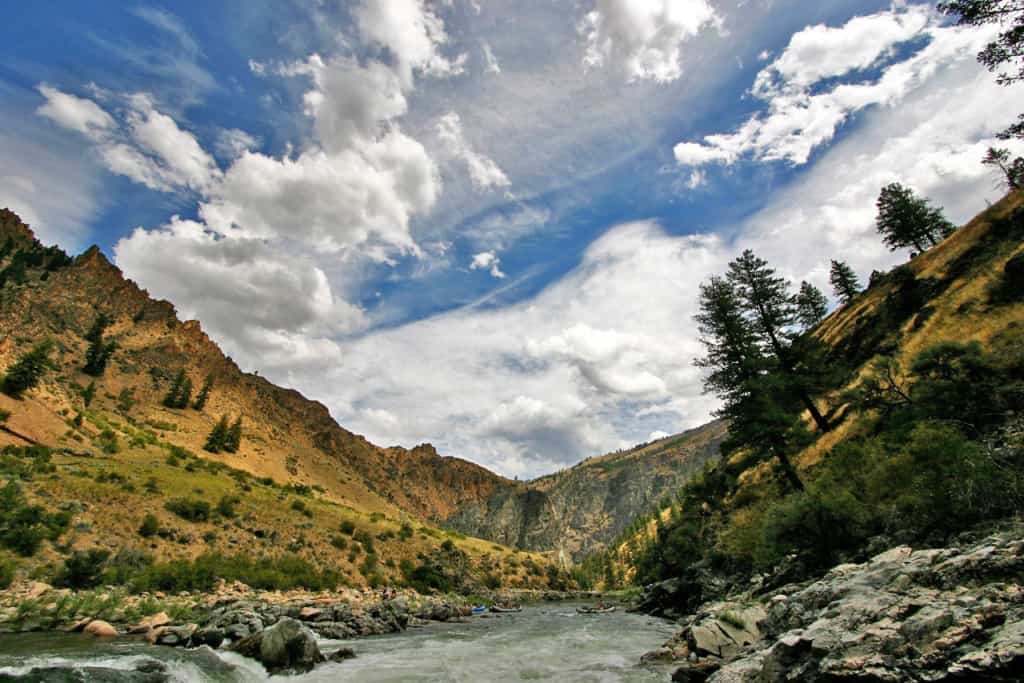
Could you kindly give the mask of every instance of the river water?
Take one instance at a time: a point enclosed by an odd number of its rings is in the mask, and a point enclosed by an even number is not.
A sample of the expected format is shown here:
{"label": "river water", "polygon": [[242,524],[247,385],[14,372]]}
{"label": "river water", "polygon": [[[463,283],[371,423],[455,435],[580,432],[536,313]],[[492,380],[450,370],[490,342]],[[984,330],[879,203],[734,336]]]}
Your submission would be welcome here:
{"label": "river water", "polygon": [[[674,633],[671,623],[649,617],[621,612],[603,615],[579,615],[572,604],[551,603],[525,607],[521,613],[474,617],[471,623],[434,624],[397,634],[345,641],[323,640],[320,646],[325,655],[344,645],[354,648],[357,658],[340,663],[324,663],[306,675],[272,679],[297,683],[340,681],[383,683],[414,681],[493,681],[628,682],[668,681],[670,668],[638,665],[641,654],[658,647]],[[165,663],[175,682],[216,681],[239,683],[269,679],[260,664],[225,651],[184,650],[151,646],[140,640],[123,638],[100,642],[87,636],[45,633],[0,636],[0,673],[19,674],[40,666],[132,668],[142,660],[157,659]]]}

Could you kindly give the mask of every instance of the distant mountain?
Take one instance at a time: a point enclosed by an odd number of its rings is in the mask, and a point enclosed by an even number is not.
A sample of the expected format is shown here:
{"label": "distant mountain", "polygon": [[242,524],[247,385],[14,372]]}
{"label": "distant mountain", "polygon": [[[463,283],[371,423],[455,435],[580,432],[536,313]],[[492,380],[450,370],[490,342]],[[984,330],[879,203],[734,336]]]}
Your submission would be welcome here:
{"label": "distant mountain", "polygon": [[563,559],[571,558],[578,560],[588,553],[601,548],[614,539],[639,515],[650,511],[664,498],[674,496],[680,487],[707,462],[716,459],[727,427],[720,420],[704,426],[624,451],[586,460],[567,470],[525,483],[499,486],[486,500],[466,502],[441,522],[446,528],[530,550],[543,551],[557,550]]}

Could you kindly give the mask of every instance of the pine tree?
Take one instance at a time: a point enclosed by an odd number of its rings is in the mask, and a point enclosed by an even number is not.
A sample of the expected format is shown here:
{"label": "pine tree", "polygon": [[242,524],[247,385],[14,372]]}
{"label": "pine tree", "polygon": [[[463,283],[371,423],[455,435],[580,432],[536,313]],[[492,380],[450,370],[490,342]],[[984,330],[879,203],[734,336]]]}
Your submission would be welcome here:
{"label": "pine tree", "polygon": [[209,394],[213,385],[213,374],[208,374],[205,378],[202,387],[197,395],[192,407],[197,411],[201,411],[204,409],[209,397]]}
{"label": "pine tree", "polygon": [[37,344],[30,350],[20,356],[14,364],[10,367],[0,383],[0,391],[14,398],[20,398],[24,392],[37,386],[39,382],[48,370],[53,369],[53,363],[49,357],[54,347],[53,340],[46,340]]}
{"label": "pine tree", "polygon": [[999,171],[1002,175],[1007,189],[1014,190],[1024,187],[1024,157],[1017,156],[1011,160],[1009,149],[990,147],[982,161],[982,165],[991,166]]}
{"label": "pine tree", "polygon": [[213,453],[218,453],[224,449],[228,438],[230,429],[227,415],[223,415],[211,431],[205,444],[204,449]]}
{"label": "pine tree", "polygon": [[88,375],[97,376],[102,375],[111,356],[116,349],[116,341],[105,342],[103,337],[105,329],[110,325],[111,321],[105,314],[101,313],[96,319],[84,338],[90,342],[86,355],[86,361],[82,371]]}
{"label": "pine tree", "polygon": [[172,408],[181,408],[187,406],[188,402],[187,395],[183,405],[181,397],[185,396],[185,389],[191,394],[191,383],[186,374],[185,369],[180,369],[162,402],[165,407]]}
{"label": "pine tree", "polygon": [[766,353],[771,355],[781,371],[788,376],[796,394],[821,431],[829,431],[831,427],[811,398],[805,379],[801,377],[804,366],[804,359],[800,358],[793,347],[790,332],[797,320],[797,309],[794,297],[790,295],[788,282],[776,274],[765,261],[759,258],[749,249],[730,264],[726,278],[735,289],[762,347]]}
{"label": "pine tree", "polygon": [[914,247],[919,252],[923,252],[954,232],[957,228],[944,217],[940,208],[932,207],[926,199],[917,196],[912,190],[896,182],[883,187],[876,203],[878,211],[876,218],[876,229],[883,237],[884,243],[892,250]]}
{"label": "pine tree", "polygon": [[861,291],[861,286],[855,273],[851,267],[846,263],[842,261],[831,260],[830,282],[837,297],[845,304],[853,300]]}
{"label": "pine tree", "polygon": [[184,409],[188,407],[191,399],[192,389],[192,384],[191,379],[186,376],[180,388],[173,407],[179,409]]}
{"label": "pine tree", "polygon": [[84,407],[88,408],[95,396],[96,392],[96,388],[95,381],[90,381],[90,383],[81,391]]}
{"label": "pine tree", "polygon": [[797,311],[797,317],[804,329],[809,329],[815,326],[826,316],[828,311],[827,300],[820,290],[810,283],[803,281],[796,299]]}
{"label": "pine tree", "polygon": [[229,428],[224,443],[224,450],[230,453],[236,453],[240,447],[242,432],[242,418],[240,414]]}

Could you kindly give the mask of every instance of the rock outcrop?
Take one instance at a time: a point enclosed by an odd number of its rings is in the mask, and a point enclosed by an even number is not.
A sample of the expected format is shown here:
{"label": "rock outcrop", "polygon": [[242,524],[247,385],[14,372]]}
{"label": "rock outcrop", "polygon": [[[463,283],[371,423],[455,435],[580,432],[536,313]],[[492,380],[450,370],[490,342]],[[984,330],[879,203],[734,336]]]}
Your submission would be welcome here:
{"label": "rock outcrop", "polygon": [[1024,528],[1015,528],[962,547],[917,550],[898,546],[861,564],[842,564],[814,582],[790,585],[763,595],[750,594],[727,601],[707,604],[683,620],[681,632],[663,649],[647,658],[683,661],[672,680],[726,683],[801,681],[1020,681],[1024,675]]}
{"label": "rock outcrop", "polygon": [[718,457],[720,444],[726,430],[724,422],[716,422],[627,451],[589,459],[568,470],[525,483],[496,487],[489,496],[477,502],[462,503],[454,513],[442,520],[446,528],[528,550],[546,551],[557,550],[576,560],[612,541],[639,515],[650,512],[663,498],[675,494],[682,485],[710,459]]}
{"label": "rock outcrop", "polygon": [[258,633],[243,639],[234,645],[232,649],[243,655],[258,660],[271,674],[280,673],[303,673],[309,671],[325,659],[319,649],[315,636],[306,626],[294,619],[285,617],[272,626]]}

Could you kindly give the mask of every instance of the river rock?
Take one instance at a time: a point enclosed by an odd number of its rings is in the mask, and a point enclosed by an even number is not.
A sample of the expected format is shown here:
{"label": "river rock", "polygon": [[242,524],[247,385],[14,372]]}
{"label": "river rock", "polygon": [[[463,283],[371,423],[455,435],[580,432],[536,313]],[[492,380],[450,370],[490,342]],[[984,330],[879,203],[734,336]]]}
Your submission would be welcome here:
{"label": "river rock", "polygon": [[341,647],[333,652],[328,656],[328,660],[334,662],[340,662],[357,657],[354,651],[351,647]]}
{"label": "river rock", "polygon": [[129,633],[135,634],[142,633],[146,633],[153,629],[171,624],[170,616],[165,612],[160,612],[144,618],[129,630]]}
{"label": "river rock", "polygon": [[136,665],[135,670],[123,670],[98,667],[37,667],[24,674],[16,675],[0,673],[0,681],[16,681],[22,683],[166,683],[171,680],[163,664],[154,660],[145,660]]}
{"label": "river rock", "polygon": [[280,673],[300,673],[310,671],[316,664],[325,661],[313,633],[308,628],[298,621],[289,617],[284,617],[274,625],[258,633],[243,639],[231,647],[242,655],[258,660],[271,674]]}
{"label": "river rock", "polygon": [[93,620],[84,626],[83,633],[97,637],[114,637],[118,635],[117,630],[108,622],[101,620]]}
{"label": "river rock", "polygon": [[[1024,681],[1024,530],[1020,525],[963,547],[916,550],[902,545],[879,554],[864,563],[840,565],[816,581],[786,586],[763,597],[763,604],[747,614],[740,614],[736,603],[715,603],[703,606],[684,621],[681,633],[667,646],[680,648],[686,655],[673,680],[725,683],[772,683],[786,681],[972,681]],[[726,635],[734,644],[724,648]],[[745,626],[755,620],[756,630]]]}
{"label": "river rock", "polygon": [[204,627],[197,630],[191,637],[191,645],[195,647],[204,645],[216,650],[222,645],[226,638],[222,630],[215,627]]}

